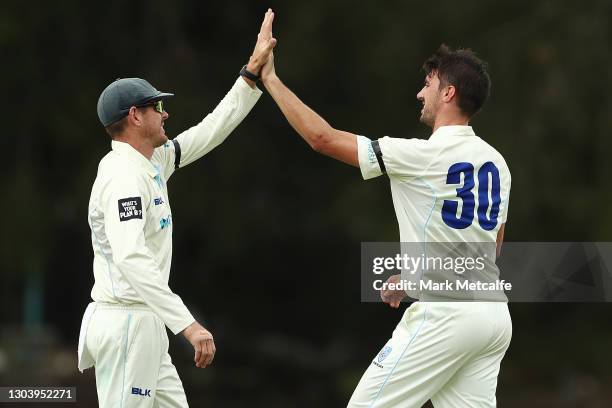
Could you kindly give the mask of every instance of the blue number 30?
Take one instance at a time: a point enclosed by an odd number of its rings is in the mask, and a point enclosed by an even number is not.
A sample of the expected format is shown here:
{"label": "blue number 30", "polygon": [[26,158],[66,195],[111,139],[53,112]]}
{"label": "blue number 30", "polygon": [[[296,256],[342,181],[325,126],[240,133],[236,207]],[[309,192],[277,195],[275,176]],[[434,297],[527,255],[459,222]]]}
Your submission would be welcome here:
{"label": "blue number 30", "polygon": [[[459,184],[461,181],[461,174],[463,174],[463,186],[456,189],[457,197],[461,199],[463,204],[460,216],[457,218],[458,201],[454,200],[444,200],[442,211],[442,217],[445,223],[449,226],[456,229],[463,229],[468,227],[473,223],[475,201],[473,192],[472,191],[475,186],[474,179],[474,167],[471,163],[461,162],[452,165],[449,169],[446,180],[446,184]],[[485,162],[478,171],[478,206],[477,211],[479,224],[483,229],[488,231],[492,230],[497,226],[498,220],[499,208],[501,200],[500,193],[500,178],[498,168],[491,162]],[[487,214],[489,207],[489,175],[491,175],[491,198],[492,202],[489,217]]]}

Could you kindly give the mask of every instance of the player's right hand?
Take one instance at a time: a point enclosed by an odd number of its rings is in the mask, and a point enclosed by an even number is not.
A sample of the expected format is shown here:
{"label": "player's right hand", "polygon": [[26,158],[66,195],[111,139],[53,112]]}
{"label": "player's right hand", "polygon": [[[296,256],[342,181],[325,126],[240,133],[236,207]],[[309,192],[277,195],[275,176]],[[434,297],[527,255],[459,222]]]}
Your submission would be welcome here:
{"label": "player's right hand", "polygon": [[194,322],[183,331],[183,334],[193,346],[195,351],[194,360],[196,367],[204,368],[212,363],[216,350],[213,337],[211,333],[197,322]]}
{"label": "player's right hand", "polygon": [[[381,289],[380,294],[381,298],[383,302],[389,304],[390,307],[395,308],[399,308],[400,304],[401,304],[401,300],[407,296],[406,292],[402,290],[397,290]],[[387,283],[398,283],[401,279],[401,275],[393,275],[388,278]]]}

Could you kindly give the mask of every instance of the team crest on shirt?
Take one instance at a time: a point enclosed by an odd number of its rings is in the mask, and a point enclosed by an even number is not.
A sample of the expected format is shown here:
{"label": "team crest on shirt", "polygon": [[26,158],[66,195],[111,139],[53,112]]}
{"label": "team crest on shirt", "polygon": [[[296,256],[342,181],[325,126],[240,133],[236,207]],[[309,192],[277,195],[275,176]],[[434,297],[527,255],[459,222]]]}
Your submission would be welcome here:
{"label": "team crest on shirt", "polygon": [[392,347],[390,346],[385,346],[378,355],[377,358],[378,362],[381,363],[384,361],[387,356],[391,353],[392,349]]}
{"label": "team crest on shirt", "polygon": [[392,347],[387,345],[388,346],[383,347],[383,348],[377,356],[371,363],[380,368],[384,368],[384,367],[381,363],[387,358],[392,351]]}

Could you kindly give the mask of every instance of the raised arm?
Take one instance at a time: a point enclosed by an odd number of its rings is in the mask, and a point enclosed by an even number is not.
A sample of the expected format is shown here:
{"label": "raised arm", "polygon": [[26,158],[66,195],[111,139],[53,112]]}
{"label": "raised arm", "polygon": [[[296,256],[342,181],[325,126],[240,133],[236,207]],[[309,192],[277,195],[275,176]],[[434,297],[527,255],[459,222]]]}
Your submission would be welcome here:
{"label": "raised arm", "polygon": [[263,84],[275,101],[290,124],[315,151],[354,166],[359,167],[357,136],[352,133],[335,129],[319,115],[302,102],[293,92],[284,85],[275,72],[273,52],[271,52],[268,61],[261,71],[261,76]]}
{"label": "raised arm", "polygon": [[[208,153],[223,142],[248,114],[260,97],[261,93],[252,80],[241,76],[235,82],[230,90],[212,112],[205,116],[201,122],[183,132],[163,146],[155,149],[153,160],[163,166],[165,179],[168,179],[174,171],[191,163]],[[246,66],[247,71],[255,75],[259,75],[263,66],[268,60],[268,58],[277,41],[272,37],[273,12],[269,9],[264,17],[253,52]]]}

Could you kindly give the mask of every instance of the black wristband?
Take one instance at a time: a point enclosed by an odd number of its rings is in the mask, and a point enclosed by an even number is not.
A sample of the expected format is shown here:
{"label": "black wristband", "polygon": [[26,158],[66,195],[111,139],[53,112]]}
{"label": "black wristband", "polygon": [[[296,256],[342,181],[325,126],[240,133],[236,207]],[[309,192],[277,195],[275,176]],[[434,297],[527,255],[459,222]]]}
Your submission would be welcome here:
{"label": "black wristband", "polygon": [[260,76],[257,75],[247,70],[247,65],[244,65],[240,71],[240,76],[242,76],[254,82],[256,82],[260,80]]}

